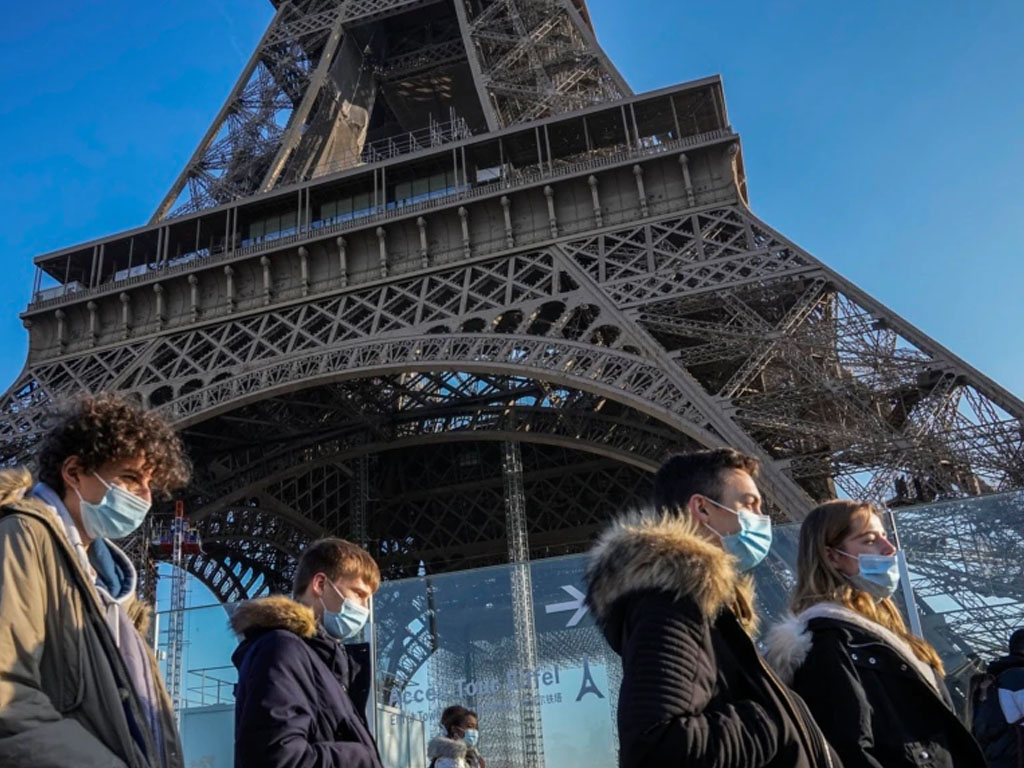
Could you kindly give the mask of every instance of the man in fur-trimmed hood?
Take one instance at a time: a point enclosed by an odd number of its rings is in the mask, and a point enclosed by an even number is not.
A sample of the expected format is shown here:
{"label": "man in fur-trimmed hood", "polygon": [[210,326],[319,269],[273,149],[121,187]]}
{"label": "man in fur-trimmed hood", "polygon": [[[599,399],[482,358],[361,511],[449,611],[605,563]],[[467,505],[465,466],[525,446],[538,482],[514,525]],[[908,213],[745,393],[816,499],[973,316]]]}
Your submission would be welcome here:
{"label": "man in fur-trimmed hood", "polygon": [[713,765],[722,768],[826,768],[840,765],[801,700],[773,676],[761,659],[750,635],[755,629],[752,579],[743,572],[764,558],[770,543],[770,521],[760,513],[761,497],[755,482],[757,461],[726,448],[671,457],[655,478],[655,509],[623,516],[607,529],[592,552],[587,570],[587,602],[611,647],[622,657],[623,675],[618,706],[621,767]]}
{"label": "man in fur-trimmed hood", "polygon": [[244,602],[232,613],[231,624],[241,642],[231,658],[238,671],[235,714],[235,768],[381,768],[380,758],[364,714],[372,682],[369,644],[345,644],[359,634],[368,619],[368,602],[380,583],[380,571],[368,553],[353,543],[334,537],[312,542],[301,555],[294,578],[293,598],[276,596]]}

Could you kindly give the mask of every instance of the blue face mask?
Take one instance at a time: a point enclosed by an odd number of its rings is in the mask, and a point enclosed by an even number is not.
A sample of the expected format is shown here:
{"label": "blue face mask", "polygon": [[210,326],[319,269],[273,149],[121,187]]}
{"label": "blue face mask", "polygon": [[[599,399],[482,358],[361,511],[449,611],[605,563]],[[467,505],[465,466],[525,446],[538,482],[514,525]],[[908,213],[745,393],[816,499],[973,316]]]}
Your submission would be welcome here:
{"label": "blue face mask", "polygon": [[477,729],[469,729],[465,731],[464,740],[469,747],[475,747],[479,741],[479,733]]}
{"label": "blue face mask", "polygon": [[86,532],[91,538],[121,539],[133,533],[143,522],[151,507],[152,503],[115,484],[108,483],[94,471],[94,475],[108,490],[97,505],[85,500],[77,488],[74,489],[79,498],[82,522]]}
{"label": "blue face mask", "polygon": [[345,598],[333,583],[328,580],[327,582],[343,601],[340,612],[335,612],[328,609],[322,599],[320,601],[323,608],[322,623],[328,634],[338,640],[344,641],[357,635],[364,627],[369,617],[369,609],[364,607],[353,601]]}
{"label": "blue face mask", "polygon": [[856,588],[867,593],[877,600],[881,600],[889,598],[894,594],[898,586],[900,579],[899,567],[896,555],[886,555],[860,554],[855,556],[840,550],[836,549],[840,554],[858,560],[859,574],[847,577]]}
{"label": "blue face mask", "polygon": [[737,559],[737,571],[742,572],[749,571],[763,561],[770,549],[772,541],[772,530],[770,518],[745,509],[733,510],[705,496],[712,504],[737,516],[741,527],[740,531],[734,534],[723,535],[705,523],[707,527],[721,539],[724,549]]}

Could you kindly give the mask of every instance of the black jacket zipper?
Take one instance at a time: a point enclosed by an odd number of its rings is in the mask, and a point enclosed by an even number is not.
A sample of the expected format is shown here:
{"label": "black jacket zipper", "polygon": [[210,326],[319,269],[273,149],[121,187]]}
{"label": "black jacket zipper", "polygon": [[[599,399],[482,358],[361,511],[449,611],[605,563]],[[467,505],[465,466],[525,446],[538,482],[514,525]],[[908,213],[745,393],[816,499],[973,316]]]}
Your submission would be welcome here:
{"label": "black jacket zipper", "polygon": [[804,746],[817,766],[823,765],[816,755],[824,755],[824,768],[833,768],[830,748],[824,737],[806,709],[800,711],[786,688],[760,656],[756,654],[760,664],[776,693],[784,703],[805,741]]}

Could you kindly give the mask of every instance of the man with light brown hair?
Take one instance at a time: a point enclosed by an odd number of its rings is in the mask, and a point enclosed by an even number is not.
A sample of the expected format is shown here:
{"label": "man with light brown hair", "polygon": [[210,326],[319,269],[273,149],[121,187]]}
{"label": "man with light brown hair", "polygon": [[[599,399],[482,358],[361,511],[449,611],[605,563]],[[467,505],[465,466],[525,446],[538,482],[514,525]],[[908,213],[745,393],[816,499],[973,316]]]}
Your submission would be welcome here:
{"label": "man with light brown hair", "polygon": [[190,470],[180,439],[162,417],[116,395],[84,396],[54,418],[38,453],[39,482],[34,485],[26,469],[0,471],[0,766],[52,766],[122,768],[179,768],[184,763],[172,707],[140,624],[148,619],[149,610],[136,599],[136,568],[114,542],[130,535],[144,522],[155,494],[180,488],[188,482]]}
{"label": "man with light brown hair", "polygon": [[381,768],[380,758],[366,720],[365,710],[372,679],[368,644],[345,644],[360,635],[369,617],[369,601],[380,585],[379,567],[364,549],[339,538],[326,538],[310,544],[299,559],[293,583],[294,600],[281,595],[250,601],[237,607],[230,622],[241,641],[232,658],[238,670],[235,717],[235,768]]}

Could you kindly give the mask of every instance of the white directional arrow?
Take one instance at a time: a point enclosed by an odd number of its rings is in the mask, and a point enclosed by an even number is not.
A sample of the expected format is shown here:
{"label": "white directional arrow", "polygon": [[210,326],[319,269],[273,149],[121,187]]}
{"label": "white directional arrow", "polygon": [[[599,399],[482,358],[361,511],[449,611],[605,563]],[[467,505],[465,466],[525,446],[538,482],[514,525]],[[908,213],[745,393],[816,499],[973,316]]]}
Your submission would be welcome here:
{"label": "white directional arrow", "polygon": [[571,601],[545,605],[545,613],[550,614],[572,611],[575,611],[566,626],[573,627],[579,623],[588,610],[584,603],[585,599],[585,595],[572,585],[564,585],[560,587],[574,599]]}

